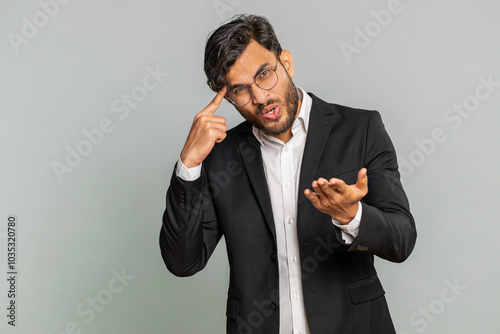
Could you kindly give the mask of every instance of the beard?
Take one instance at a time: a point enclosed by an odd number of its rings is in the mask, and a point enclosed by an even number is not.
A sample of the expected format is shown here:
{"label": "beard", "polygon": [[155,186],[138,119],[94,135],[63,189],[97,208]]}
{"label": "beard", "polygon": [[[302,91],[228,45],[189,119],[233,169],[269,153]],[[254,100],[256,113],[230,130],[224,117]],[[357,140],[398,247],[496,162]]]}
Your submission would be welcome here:
{"label": "beard", "polygon": [[[288,73],[287,74],[288,83],[285,92],[284,102],[279,99],[270,99],[264,104],[258,105],[257,114],[243,115],[246,120],[255,127],[267,135],[278,136],[288,131],[292,126],[298,111],[299,96],[298,95],[297,89]],[[262,111],[265,107],[274,103],[278,103],[280,105],[281,113],[278,118],[272,121],[272,124],[264,124],[262,117]]]}

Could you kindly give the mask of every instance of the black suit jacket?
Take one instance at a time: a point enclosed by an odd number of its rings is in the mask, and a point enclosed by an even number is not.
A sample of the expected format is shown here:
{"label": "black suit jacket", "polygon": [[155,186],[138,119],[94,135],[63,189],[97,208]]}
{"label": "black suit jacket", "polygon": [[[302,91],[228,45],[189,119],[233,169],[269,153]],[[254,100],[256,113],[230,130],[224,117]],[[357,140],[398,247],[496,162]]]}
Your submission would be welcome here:
{"label": "black suit jacket", "polygon": [[[409,203],[401,185],[395,151],[378,112],[355,109],[327,103],[311,94],[313,100],[299,183],[297,226],[301,260],[304,302],[311,334],[351,333],[360,334],[369,333],[376,334],[395,333],[382,287],[373,264],[375,255],[393,262],[403,262],[412,251],[416,238],[415,224],[409,209]],[[230,269],[230,281],[227,304],[227,333],[277,334],[279,330],[279,285],[276,238],[271,204],[264,172],[259,142],[255,139],[250,123],[244,122],[227,132],[227,138],[215,147],[203,163],[202,176],[197,180],[188,182],[177,178],[174,171],[167,194],[160,239],[161,252],[167,268],[176,276],[190,276],[203,269],[221,237],[225,236]],[[356,183],[358,171],[364,167],[368,170],[368,193],[362,200],[363,211],[358,235],[351,245],[345,245],[339,229],[332,224],[331,217],[318,211],[302,193],[316,179],[337,177],[349,184]]]}

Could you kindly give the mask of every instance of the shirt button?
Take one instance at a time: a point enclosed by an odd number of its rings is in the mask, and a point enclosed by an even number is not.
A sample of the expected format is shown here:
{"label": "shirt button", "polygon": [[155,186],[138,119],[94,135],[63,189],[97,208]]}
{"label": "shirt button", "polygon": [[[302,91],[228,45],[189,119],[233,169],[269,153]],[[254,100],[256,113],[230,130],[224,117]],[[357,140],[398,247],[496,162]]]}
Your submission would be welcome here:
{"label": "shirt button", "polygon": [[293,219],[291,218],[288,219],[288,224],[291,225],[293,224]]}
{"label": "shirt button", "polygon": [[297,257],[296,256],[292,256],[291,258],[293,262],[294,260],[294,263],[297,259]]}
{"label": "shirt button", "polygon": [[285,188],[289,188],[290,186],[290,182],[286,182],[285,184]]}
{"label": "shirt button", "polygon": [[286,145],[284,148],[285,153],[286,152],[288,152],[288,148]]}
{"label": "shirt button", "polygon": [[299,294],[296,293],[294,296],[294,297],[297,301],[299,298]]}

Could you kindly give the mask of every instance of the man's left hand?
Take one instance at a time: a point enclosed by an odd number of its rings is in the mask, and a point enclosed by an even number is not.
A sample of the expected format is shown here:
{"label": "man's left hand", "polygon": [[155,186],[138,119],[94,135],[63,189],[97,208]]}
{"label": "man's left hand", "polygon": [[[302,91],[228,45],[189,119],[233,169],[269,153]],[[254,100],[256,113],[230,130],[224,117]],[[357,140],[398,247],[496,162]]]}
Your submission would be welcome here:
{"label": "man's left hand", "polygon": [[313,181],[312,185],[314,192],[308,189],[304,190],[305,195],[317,209],[324,213],[332,216],[332,218],[338,221],[342,224],[347,224],[354,219],[358,209],[359,201],[368,193],[368,181],[366,168],[362,168],[359,172],[356,184],[348,185],[341,179],[333,178],[328,181],[324,178]]}

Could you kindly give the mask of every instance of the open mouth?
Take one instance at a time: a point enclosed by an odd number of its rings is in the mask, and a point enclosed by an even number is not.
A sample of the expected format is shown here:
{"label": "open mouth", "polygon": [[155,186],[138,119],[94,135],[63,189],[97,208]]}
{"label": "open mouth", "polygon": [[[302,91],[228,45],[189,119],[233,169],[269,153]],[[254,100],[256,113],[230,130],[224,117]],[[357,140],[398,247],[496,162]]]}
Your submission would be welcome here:
{"label": "open mouth", "polygon": [[273,120],[279,117],[280,113],[280,108],[278,104],[273,104],[268,106],[262,110],[262,115],[264,118]]}

